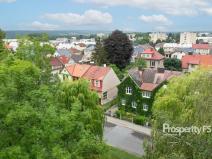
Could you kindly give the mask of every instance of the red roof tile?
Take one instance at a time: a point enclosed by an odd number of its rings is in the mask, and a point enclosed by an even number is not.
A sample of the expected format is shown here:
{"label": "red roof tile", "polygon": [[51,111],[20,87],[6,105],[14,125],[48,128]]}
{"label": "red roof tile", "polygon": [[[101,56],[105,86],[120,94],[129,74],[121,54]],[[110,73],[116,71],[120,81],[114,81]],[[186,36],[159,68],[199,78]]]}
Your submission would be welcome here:
{"label": "red roof tile", "polygon": [[154,54],[156,51],[152,48],[148,48],[150,49],[145,49],[143,53],[146,54]]}
{"label": "red roof tile", "polygon": [[60,56],[58,58],[62,63],[62,64],[66,65],[64,64],[68,64],[68,63],[70,59],[71,58],[69,58],[64,55]]}
{"label": "red roof tile", "polygon": [[51,58],[50,64],[52,65],[50,66],[61,66],[62,64],[60,60],[56,57],[52,57],[54,58]]}
{"label": "red roof tile", "polygon": [[194,49],[212,49],[212,47],[209,46],[209,44],[193,44],[192,47]]}
{"label": "red roof tile", "polygon": [[183,55],[182,62],[182,68],[187,69],[188,67],[189,62],[191,64],[197,64],[203,67],[206,67],[211,66],[212,68],[212,55],[185,55],[184,57]]}
{"label": "red roof tile", "polygon": [[152,91],[160,84],[147,83],[142,83],[141,88],[143,90],[148,91]]}
{"label": "red roof tile", "polygon": [[80,78],[81,77],[86,73],[91,66],[92,65],[80,64],[73,64],[75,65],[70,65],[66,67],[66,69],[69,73],[71,76]]}
{"label": "red roof tile", "polygon": [[108,67],[101,67],[97,66],[93,66],[91,67],[90,67],[88,71],[85,73],[83,77],[90,80],[92,79],[97,80],[103,80],[104,78],[110,70],[110,68]]}

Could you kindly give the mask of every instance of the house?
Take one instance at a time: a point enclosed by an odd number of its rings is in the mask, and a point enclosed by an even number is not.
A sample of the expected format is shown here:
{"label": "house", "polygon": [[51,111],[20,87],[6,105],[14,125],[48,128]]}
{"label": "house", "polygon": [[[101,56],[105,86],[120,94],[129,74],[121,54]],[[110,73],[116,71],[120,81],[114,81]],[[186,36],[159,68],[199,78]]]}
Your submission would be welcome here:
{"label": "house", "polygon": [[183,72],[191,72],[195,70],[200,67],[205,68],[212,68],[212,55],[185,55],[182,59],[182,66]]}
{"label": "house", "polygon": [[175,58],[181,60],[184,55],[185,57],[186,53],[181,51],[176,51],[175,53],[171,54],[171,58]]}
{"label": "house", "polygon": [[111,101],[115,98],[117,97],[118,89],[117,87],[120,83],[120,81],[115,73],[112,68],[108,67],[92,66],[93,65],[81,64],[72,64],[74,65],[69,65],[65,67],[61,73],[61,80],[65,80],[67,79],[72,80],[85,79],[89,81],[90,83],[90,89],[95,91],[97,92],[100,99],[100,102],[102,105],[107,103]]}
{"label": "house", "polygon": [[119,108],[123,108],[125,111],[132,112],[147,116],[151,114],[151,110],[155,95],[155,94],[159,88],[169,80],[174,77],[178,76],[182,74],[181,72],[173,71],[168,71],[160,68],[156,69],[152,69],[150,68],[142,70],[138,70],[138,68],[134,68],[134,69],[129,70],[128,75],[122,82],[118,87],[118,97],[119,103],[118,101]]}
{"label": "house", "polygon": [[206,44],[193,44],[192,47],[194,50],[194,54],[206,55],[211,54],[212,54],[212,45]]}
{"label": "house", "polygon": [[69,64],[70,58],[63,55],[62,56],[52,57],[50,62],[52,69],[52,73],[53,75],[58,74],[62,71],[67,64]]}
{"label": "house", "polygon": [[59,57],[57,56],[62,56],[71,57],[71,53],[72,54],[70,50],[64,49],[57,49],[54,54],[54,56]]}
{"label": "house", "polygon": [[95,51],[95,45],[88,45],[86,49],[84,50],[83,55],[81,62],[83,63],[87,63],[91,62],[93,52]]}
{"label": "house", "polygon": [[152,48],[148,49],[147,49],[142,52],[140,56],[146,61],[148,69],[149,68],[162,68],[163,66],[164,56],[162,55],[154,49]]}

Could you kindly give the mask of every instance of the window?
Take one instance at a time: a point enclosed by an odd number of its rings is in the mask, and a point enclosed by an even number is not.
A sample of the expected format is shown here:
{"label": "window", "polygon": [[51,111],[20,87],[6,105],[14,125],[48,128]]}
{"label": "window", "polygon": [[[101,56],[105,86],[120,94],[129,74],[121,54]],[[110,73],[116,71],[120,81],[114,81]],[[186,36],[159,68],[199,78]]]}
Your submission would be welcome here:
{"label": "window", "polygon": [[132,108],[136,109],[137,108],[137,104],[134,100],[131,104]]}
{"label": "window", "polygon": [[121,105],[124,105],[122,106],[126,105],[126,100],[124,99],[121,100]]}
{"label": "window", "polygon": [[127,94],[131,95],[132,93],[132,88],[130,87],[126,87],[126,94]]}
{"label": "window", "polygon": [[94,86],[96,87],[100,87],[100,81],[96,80],[94,82]]}
{"label": "window", "polygon": [[147,104],[143,104],[143,109],[144,111],[148,111],[148,105]]}
{"label": "window", "polygon": [[151,92],[145,91],[143,91],[142,94],[143,97],[146,98],[150,98],[151,96]]}
{"label": "window", "polygon": [[103,100],[106,100],[107,98],[107,92],[104,92],[103,95]]}
{"label": "window", "polygon": [[151,61],[150,64],[151,67],[155,67],[155,61]]}

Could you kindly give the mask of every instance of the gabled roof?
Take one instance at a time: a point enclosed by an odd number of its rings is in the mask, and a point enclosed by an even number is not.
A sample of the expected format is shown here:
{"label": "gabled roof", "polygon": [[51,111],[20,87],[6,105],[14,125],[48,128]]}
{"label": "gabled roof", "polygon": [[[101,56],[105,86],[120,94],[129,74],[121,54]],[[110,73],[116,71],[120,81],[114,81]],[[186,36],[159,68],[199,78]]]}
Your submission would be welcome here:
{"label": "gabled roof", "polygon": [[50,62],[51,66],[61,66],[62,64],[60,60],[56,57],[52,57]]}
{"label": "gabled roof", "polygon": [[143,50],[145,51],[141,54],[150,54],[153,56],[149,58],[145,58],[143,59],[152,60],[160,60],[164,59],[164,56],[159,53],[159,52],[152,48],[150,49]]}
{"label": "gabled roof", "polygon": [[58,58],[59,60],[63,65],[68,64],[68,63],[70,59],[70,58],[63,55],[55,58]]}
{"label": "gabled roof", "polygon": [[145,69],[141,71],[140,71],[136,68],[129,70],[129,74],[133,81],[139,86],[141,90],[149,91],[153,91],[155,89],[161,84],[165,81],[169,80],[173,77],[181,75],[183,73],[176,71],[171,71],[165,70],[162,72],[161,72],[156,69]]}
{"label": "gabled roof", "polygon": [[85,71],[89,71],[88,70],[91,66],[92,65],[80,64],[72,64],[74,65],[70,65],[66,67],[66,69],[69,73],[71,76],[80,78],[81,77],[87,72]]}
{"label": "gabled roof", "polygon": [[83,76],[85,78],[90,80],[92,79],[99,80],[103,80],[104,78],[110,70],[110,69],[111,68],[107,67],[91,66],[88,70]]}
{"label": "gabled roof", "polygon": [[79,63],[80,61],[81,60],[82,60],[83,55],[81,54],[77,55],[79,54],[72,54],[71,58],[71,60],[72,58],[75,63]]}
{"label": "gabled roof", "polygon": [[182,62],[182,68],[187,69],[189,65],[187,64],[194,64],[199,65],[203,67],[207,67],[211,66],[212,68],[212,55],[185,55],[184,57],[183,55]]}
{"label": "gabled roof", "polygon": [[80,78],[81,77],[82,77],[89,80],[103,80],[104,78],[110,70],[110,68],[109,67],[105,67],[95,66],[84,64],[72,64],[74,65],[70,65],[66,67],[67,72],[68,71],[71,76]]}

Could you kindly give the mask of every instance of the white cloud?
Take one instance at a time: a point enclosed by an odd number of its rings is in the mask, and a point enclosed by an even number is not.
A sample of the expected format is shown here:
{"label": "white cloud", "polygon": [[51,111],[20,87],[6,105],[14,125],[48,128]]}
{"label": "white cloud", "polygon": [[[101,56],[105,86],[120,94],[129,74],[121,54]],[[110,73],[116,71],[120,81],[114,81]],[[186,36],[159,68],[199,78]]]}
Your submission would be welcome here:
{"label": "white cloud", "polygon": [[166,16],[159,14],[161,15],[154,15],[148,16],[142,15],[138,18],[141,20],[147,23],[154,23],[162,25],[171,25],[172,23]]}
{"label": "white cloud", "polygon": [[57,25],[46,23],[42,23],[38,21],[35,21],[33,22],[29,25],[30,29],[41,30],[54,30],[60,27]]}
{"label": "white cloud", "polygon": [[210,8],[203,8],[202,11],[208,15],[212,15],[212,7]]}
{"label": "white cloud", "polygon": [[119,5],[129,6],[147,9],[155,10],[160,11],[166,14],[174,15],[178,15],[193,16],[198,14],[201,10],[201,9],[212,5],[212,4],[211,0],[75,0],[76,2],[81,3],[90,3],[98,5],[109,6],[121,6]]}
{"label": "white cloud", "polygon": [[167,27],[163,26],[158,26],[154,28],[154,31],[159,32],[164,32],[168,31]]}
{"label": "white cloud", "polygon": [[11,3],[16,2],[16,0],[0,0],[0,3]]}
{"label": "white cloud", "polygon": [[83,13],[83,14],[69,13],[49,13],[44,15],[43,17],[47,19],[56,21],[65,23],[65,24],[77,26],[84,25],[95,25],[108,24],[112,23],[112,15],[106,12],[106,13],[101,12],[96,10],[88,10]]}

